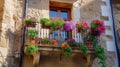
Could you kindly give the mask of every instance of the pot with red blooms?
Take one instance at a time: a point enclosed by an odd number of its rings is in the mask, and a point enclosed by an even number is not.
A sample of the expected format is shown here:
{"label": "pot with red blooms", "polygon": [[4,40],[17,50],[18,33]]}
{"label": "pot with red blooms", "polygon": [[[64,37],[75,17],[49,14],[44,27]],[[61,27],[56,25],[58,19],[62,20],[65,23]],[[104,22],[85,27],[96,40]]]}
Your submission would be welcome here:
{"label": "pot with red blooms", "polygon": [[105,26],[103,21],[99,20],[95,20],[91,22],[90,33],[90,34],[95,36],[98,37],[102,34],[105,33]]}

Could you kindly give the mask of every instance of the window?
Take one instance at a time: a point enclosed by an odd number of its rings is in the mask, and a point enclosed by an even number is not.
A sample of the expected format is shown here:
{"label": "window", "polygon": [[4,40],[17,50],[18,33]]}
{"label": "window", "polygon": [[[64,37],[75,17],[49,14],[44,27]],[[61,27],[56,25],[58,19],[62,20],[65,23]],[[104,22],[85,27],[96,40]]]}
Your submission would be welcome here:
{"label": "window", "polygon": [[57,17],[57,11],[55,10],[50,10],[50,17],[53,18]]}
{"label": "window", "polygon": [[66,20],[64,21],[69,20],[71,19],[71,12],[72,4],[59,2],[51,1],[50,2],[50,18],[60,18]]}
{"label": "window", "polygon": [[[72,4],[69,3],[55,2],[55,1],[50,1],[50,17],[52,19],[52,18],[59,18],[64,20],[67,21],[67,20],[71,20],[71,8],[72,8]],[[69,32],[64,32],[60,34],[63,35],[65,34],[66,36],[64,38],[68,39],[68,38],[72,38],[72,31]],[[67,36],[66,33],[67,33]],[[65,33],[63,34],[63,33]],[[58,32],[57,32],[58,33]],[[57,35],[58,35],[58,34]],[[61,37],[62,37],[62,36]]]}

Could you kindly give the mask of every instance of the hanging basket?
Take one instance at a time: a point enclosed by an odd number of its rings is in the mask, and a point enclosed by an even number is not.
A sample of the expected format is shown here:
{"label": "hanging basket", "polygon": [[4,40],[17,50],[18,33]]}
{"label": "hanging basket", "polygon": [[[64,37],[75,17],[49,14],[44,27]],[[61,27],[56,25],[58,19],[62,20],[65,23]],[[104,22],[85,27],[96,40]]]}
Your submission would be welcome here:
{"label": "hanging basket", "polygon": [[34,22],[30,23],[26,23],[26,26],[29,27],[35,27],[36,25],[36,23]]}

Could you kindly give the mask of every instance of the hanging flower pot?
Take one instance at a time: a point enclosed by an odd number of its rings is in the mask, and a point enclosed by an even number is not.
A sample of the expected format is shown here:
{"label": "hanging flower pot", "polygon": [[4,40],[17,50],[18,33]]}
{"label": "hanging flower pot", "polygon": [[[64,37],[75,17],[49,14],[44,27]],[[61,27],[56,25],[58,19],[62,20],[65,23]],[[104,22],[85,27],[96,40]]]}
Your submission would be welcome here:
{"label": "hanging flower pot", "polygon": [[51,25],[52,25],[52,21],[50,19],[46,18],[42,18],[41,17],[40,22],[42,26],[41,27],[43,28],[50,29]]}
{"label": "hanging flower pot", "polygon": [[104,33],[105,33],[105,26],[103,21],[98,20],[93,20],[95,21],[92,21],[91,26],[90,30],[91,28],[90,32],[91,34],[98,37],[99,36]]}
{"label": "hanging flower pot", "polygon": [[23,20],[27,27],[35,27],[36,26],[36,22],[29,18],[26,18]]}
{"label": "hanging flower pot", "polygon": [[51,28],[51,30],[55,31],[56,30],[60,30],[62,27],[63,29],[63,27],[65,23],[65,21],[61,19],[57,19],[53,21]]}

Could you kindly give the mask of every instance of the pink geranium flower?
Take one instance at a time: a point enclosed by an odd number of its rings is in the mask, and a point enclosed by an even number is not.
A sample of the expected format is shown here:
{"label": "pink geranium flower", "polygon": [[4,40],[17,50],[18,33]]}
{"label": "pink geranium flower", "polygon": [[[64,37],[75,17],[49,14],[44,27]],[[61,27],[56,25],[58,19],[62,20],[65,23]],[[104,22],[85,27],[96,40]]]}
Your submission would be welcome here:
{"label": "pink geranium flower", "polygon": [[78,30],[78,32],[83,33],[85,33],[89,27],[87,23],[84,21],[80,22],[82,23],[76,24],[76,26]]}

